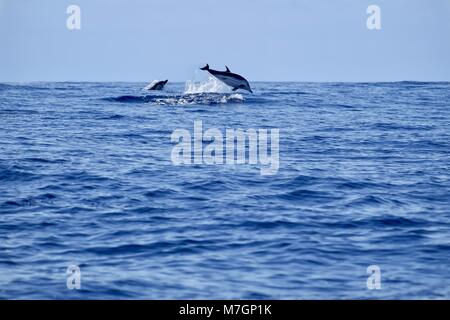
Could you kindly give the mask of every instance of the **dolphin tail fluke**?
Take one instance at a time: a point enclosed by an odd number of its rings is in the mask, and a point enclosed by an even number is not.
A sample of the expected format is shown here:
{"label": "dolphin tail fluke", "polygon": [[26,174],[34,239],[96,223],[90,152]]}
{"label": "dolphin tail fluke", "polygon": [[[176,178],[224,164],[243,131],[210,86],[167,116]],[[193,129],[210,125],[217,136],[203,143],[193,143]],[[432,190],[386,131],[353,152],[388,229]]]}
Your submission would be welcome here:
{"label": "dolphin tail fluke", "polygon": [[206,66],[202,68],[199,69],[203,70],[207,70],[205,71],[209,70],[209,64],[206,64]]}

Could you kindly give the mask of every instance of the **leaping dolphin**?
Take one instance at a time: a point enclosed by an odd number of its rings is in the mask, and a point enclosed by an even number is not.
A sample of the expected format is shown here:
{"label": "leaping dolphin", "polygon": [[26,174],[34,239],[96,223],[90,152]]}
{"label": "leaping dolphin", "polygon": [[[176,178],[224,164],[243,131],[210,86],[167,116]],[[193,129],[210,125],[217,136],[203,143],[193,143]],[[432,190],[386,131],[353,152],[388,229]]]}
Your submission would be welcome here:
{"label": "leaping dolphin", "polygon": [[146,87],[145,86],[145,90],[162,90],[168,81],[169,80],[165,80],[163,81],[155,81],[150,84]]}
{"label": "leaping dolphin", "polygon": [[206,66],[200,69],[208,72],[215,77],[229,86],[233,88],[232,90],[235,91],[239,89],[247,90],[248,91],[252,93],[253,93],[247,80],[243,77],[237,74],[231,72],[227,66],[226,67],[226,71],[219,71],[211,69],[210,69],[208,64],[206,64]]}

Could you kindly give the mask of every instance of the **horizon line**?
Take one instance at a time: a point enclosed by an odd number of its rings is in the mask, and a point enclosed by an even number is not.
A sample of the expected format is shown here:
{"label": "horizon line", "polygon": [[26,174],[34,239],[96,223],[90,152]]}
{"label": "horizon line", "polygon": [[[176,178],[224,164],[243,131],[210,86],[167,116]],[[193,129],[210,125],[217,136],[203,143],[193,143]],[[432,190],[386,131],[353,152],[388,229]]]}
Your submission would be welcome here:
{"label": "horizon line", "polygon": [[[317,83],[396,83],[407,82],[430,83],[450,83],[450,79],[448,80],[381,80],[359,81],[337,80],[314,81],[298,80],[264,80],[248,81],[251,83]],[[0,81],[1,84],[15,84],[38,83],[149,83],[149,80],[130,80],[126,81],[118,80],[57,80],[32,80],[30,81]],[[171,82],[169,78],[169,83],[185,83],[192,80],[176,81],[172,81]],[[202,81],[194,81],[195,84]]]}

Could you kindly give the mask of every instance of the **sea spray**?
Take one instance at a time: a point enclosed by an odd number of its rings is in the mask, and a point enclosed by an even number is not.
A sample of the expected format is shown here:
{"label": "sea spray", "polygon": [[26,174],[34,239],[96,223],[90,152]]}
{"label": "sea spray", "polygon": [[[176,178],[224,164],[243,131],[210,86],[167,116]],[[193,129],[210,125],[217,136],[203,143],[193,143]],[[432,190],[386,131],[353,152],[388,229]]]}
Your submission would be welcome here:
{"label": "sea spray", "polygon": [[194,80],[190,81],[186,81],[184,94],[189,94],[210,93],[230,93],[231,91],[229,87],[222,82],[215,78],[210,75],[206,81],[199,82],[195,82]]}

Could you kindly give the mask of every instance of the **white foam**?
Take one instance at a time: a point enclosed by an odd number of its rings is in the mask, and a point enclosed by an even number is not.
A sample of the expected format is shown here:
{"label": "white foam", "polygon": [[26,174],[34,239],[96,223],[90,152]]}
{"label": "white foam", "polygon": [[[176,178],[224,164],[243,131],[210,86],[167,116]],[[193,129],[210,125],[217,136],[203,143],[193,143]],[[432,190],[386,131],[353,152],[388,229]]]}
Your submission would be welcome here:
{"label": "white foam", "polygon": [[234,94],[232,94],[227,98],[230,100],[242,100],[243,102],[244,98],[243,95],[238,93]]}
{"label": "white foam", "polygon": [[207,80],[202,82],[186,81],[184,94],[189,94],[210,93],[230,93],[231,91],[229,87],[219,80],[212,76],[209,76]]}

